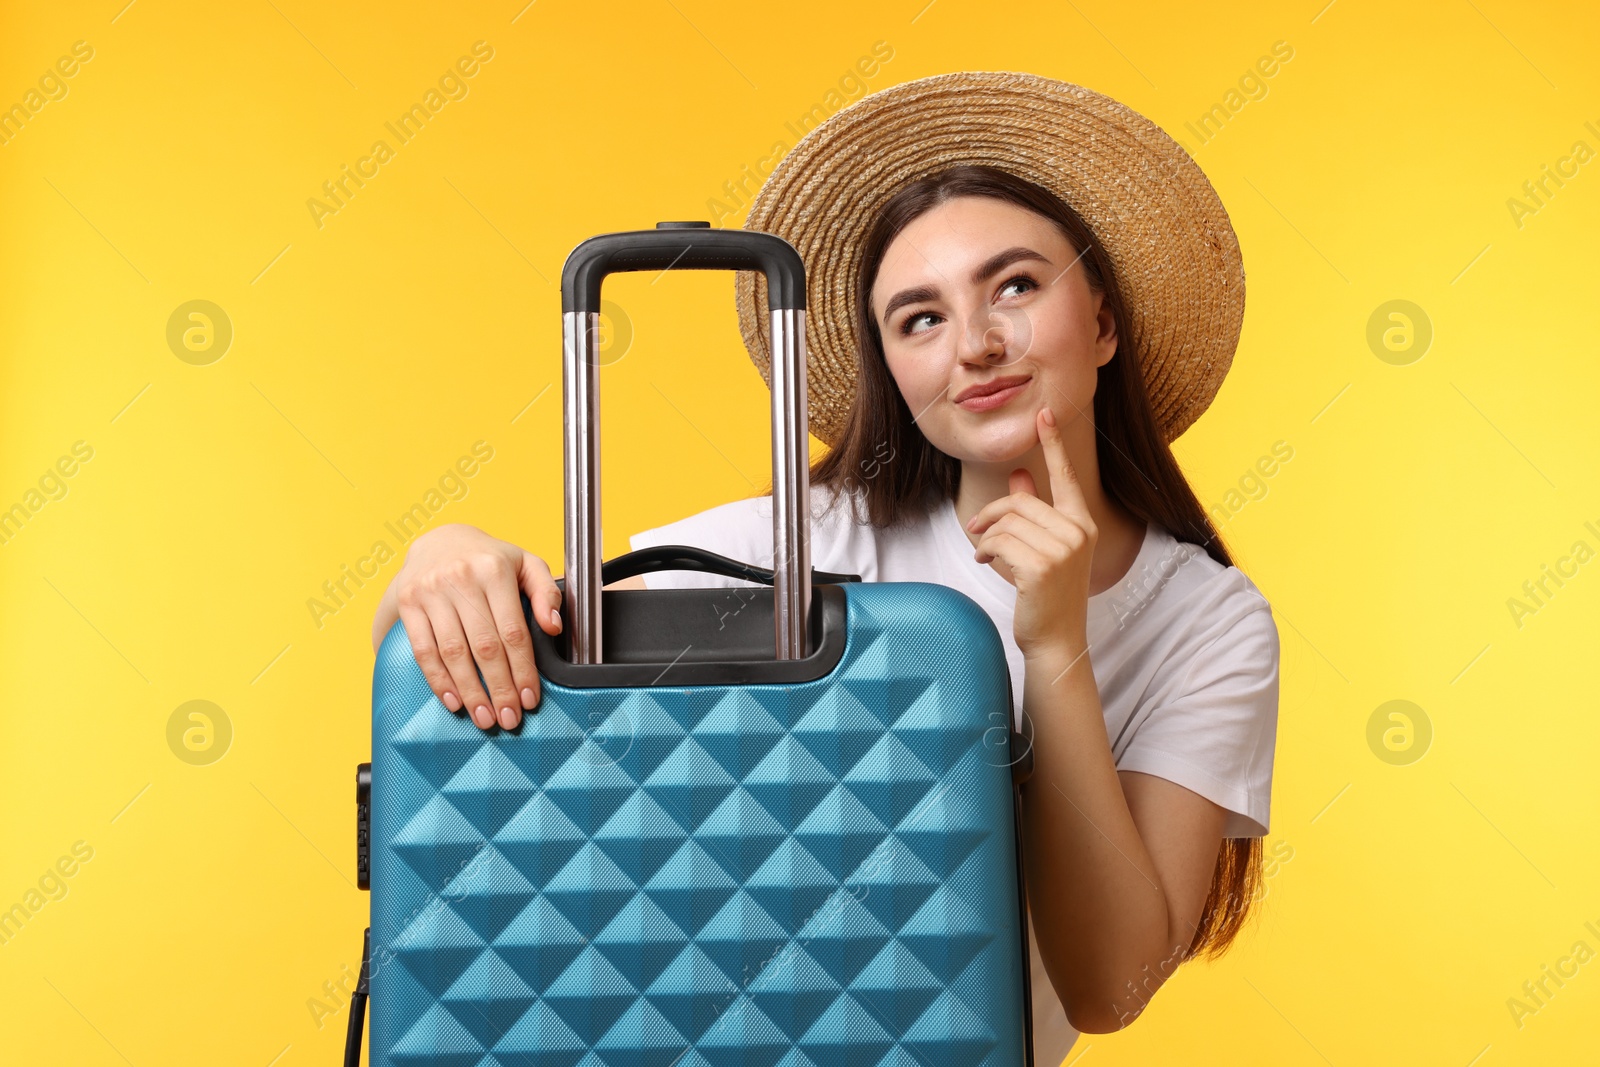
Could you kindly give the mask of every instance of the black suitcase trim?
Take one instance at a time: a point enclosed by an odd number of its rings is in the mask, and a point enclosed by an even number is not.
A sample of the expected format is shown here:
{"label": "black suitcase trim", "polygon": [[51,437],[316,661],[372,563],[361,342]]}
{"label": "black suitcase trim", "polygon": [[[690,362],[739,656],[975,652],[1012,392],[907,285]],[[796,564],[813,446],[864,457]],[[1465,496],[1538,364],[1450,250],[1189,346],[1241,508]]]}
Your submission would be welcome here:
{"label": "black suitcase trim", "polygon": [[533,622],[526,597],[523,603],[533,641],[535,660],[542,677],[568,688],[726,686],[805,683],[827,676],[844,657],[847,635],[846,591],[837,585],[813,586],[810,622],[813,654],[801,660],[775,660],[773,644],[773,591],[763,587],[727,587],[707,589],[606,590],[602,592],[603,645],[608,663],[572,665],[564,635],[550,636]]}

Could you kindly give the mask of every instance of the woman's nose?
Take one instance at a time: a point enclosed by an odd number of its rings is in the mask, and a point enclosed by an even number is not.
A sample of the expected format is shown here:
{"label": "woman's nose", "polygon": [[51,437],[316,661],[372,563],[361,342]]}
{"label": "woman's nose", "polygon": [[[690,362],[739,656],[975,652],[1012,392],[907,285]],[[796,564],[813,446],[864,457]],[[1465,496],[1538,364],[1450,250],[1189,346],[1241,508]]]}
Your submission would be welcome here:
{"label": "woman's nose", "polygon": [[964,321],[958,358],[962,361],[981,365],[998,363],[1003,365],[1012,362],[1026,351],[1031,335],[1031,329],[1025,314],[986,307],[970,315]]}

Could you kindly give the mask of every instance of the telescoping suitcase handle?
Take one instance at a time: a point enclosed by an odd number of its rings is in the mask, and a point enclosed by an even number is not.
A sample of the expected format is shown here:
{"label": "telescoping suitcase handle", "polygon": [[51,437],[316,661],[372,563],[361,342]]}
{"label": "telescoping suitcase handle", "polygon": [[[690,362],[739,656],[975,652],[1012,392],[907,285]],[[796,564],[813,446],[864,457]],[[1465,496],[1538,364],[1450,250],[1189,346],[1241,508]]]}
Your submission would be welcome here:
{"label": "telescoping suitcase handle", "polygon": [[602,555],[600,509],[598,350],[600,287],[606,275],[614,272],[685,269],[760,270],[766,276],[770,317],[774,552],[773,584],[775,660],[804,659],[811,653],[808,622],[811,605],[808,442],[805,343],[805,274],[803,261],[793,246],[776,235],[744,230],[714,230],[705,222],[662,222],[655,229],[604,234],[583,241],[568,255],[562,274],[565,551],[564,621],[571,664],[602,664]]}
{"label": "telescoping suitcase handle", "polygon": [[662,222],[654,230],[627,231],[596,236],[581,243],[570,254],[563,267],[563,312],[598,313],[601,284],[606,275],[618,272],[677,269],[726,270],[761,270],[767,278],[770,309],[805,310],[805,277],[803,263],[796,250],[781,237],[756,231],[712,229],[706,222]]}

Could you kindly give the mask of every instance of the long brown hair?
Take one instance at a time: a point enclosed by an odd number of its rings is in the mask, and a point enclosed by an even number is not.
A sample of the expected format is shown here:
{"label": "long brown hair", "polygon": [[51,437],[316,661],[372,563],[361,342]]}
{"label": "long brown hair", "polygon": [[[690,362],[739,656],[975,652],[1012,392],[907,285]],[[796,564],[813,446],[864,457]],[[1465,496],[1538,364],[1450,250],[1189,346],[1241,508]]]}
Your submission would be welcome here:
{"label": "long brown hair", "polygon": [[[909,521],[958,493],[961,462],[935,448],[920,431],[885,362],[880,332],[871,312],[870,293],[889,242],[910,222],[938,204],[961,196],[982,196],[1018,205],[1056,223],[1074,247],[1092,290],[1102,294],[1115,319],[1118,347],[1114,357],[1098,368],[1093,407],[1099,473],[1104,492],[1133,514],[1163,527],[1179,540],[1200,546],[1224,568],[1234,563],[1176,462],[1155,421],[1139,369],[1126,307],[1111,261],[1095,234],[1074,209],[1049,191],[1000,169],[982,166],[958,166],[910,183],[896,192],[876,217],[863,245],[856,293],[858,386],[838,444],[811,467],[811,482],[865,505],[867,521],[880,529]],[[1188,953],[1219,957],[1239,934],[1262,887],[1263,848],[1261,838],[1224,839],[1202,915]]]}

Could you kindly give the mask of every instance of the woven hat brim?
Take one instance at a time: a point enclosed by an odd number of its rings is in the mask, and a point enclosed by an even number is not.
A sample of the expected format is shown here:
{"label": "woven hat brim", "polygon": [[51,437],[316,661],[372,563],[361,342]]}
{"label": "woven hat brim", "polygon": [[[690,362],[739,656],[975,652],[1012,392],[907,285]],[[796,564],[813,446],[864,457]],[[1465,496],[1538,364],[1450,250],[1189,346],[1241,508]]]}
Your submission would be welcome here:
{"label": "woven hat brim", "polygon": [[[1094,231],[1112,262],[1129,314],[1134,349],[1158,425],[1169,442],[1186,430],[1214,398],[1232,362],[1242,328],[1246,282],[1237,238],[1216,190],[1183,147],[1147,118],[1105,95],[1068,83],[1020,72],[959,72],[912,81],[868,95],[820,123],[786,154],[754,197],[744,228],[781,235],[798,249],[808,269],[807,365],[810,430],[831,447],[838,442],[854,397],[857,373],[855,296],[861,241],[884,203],[905,184],[962,163],[995,166],[1041,186],[1071,205]],[[757,272],[738,272],[734,284],[741,331],[752,360],[771,386],[770,340],[764,278]]]}

